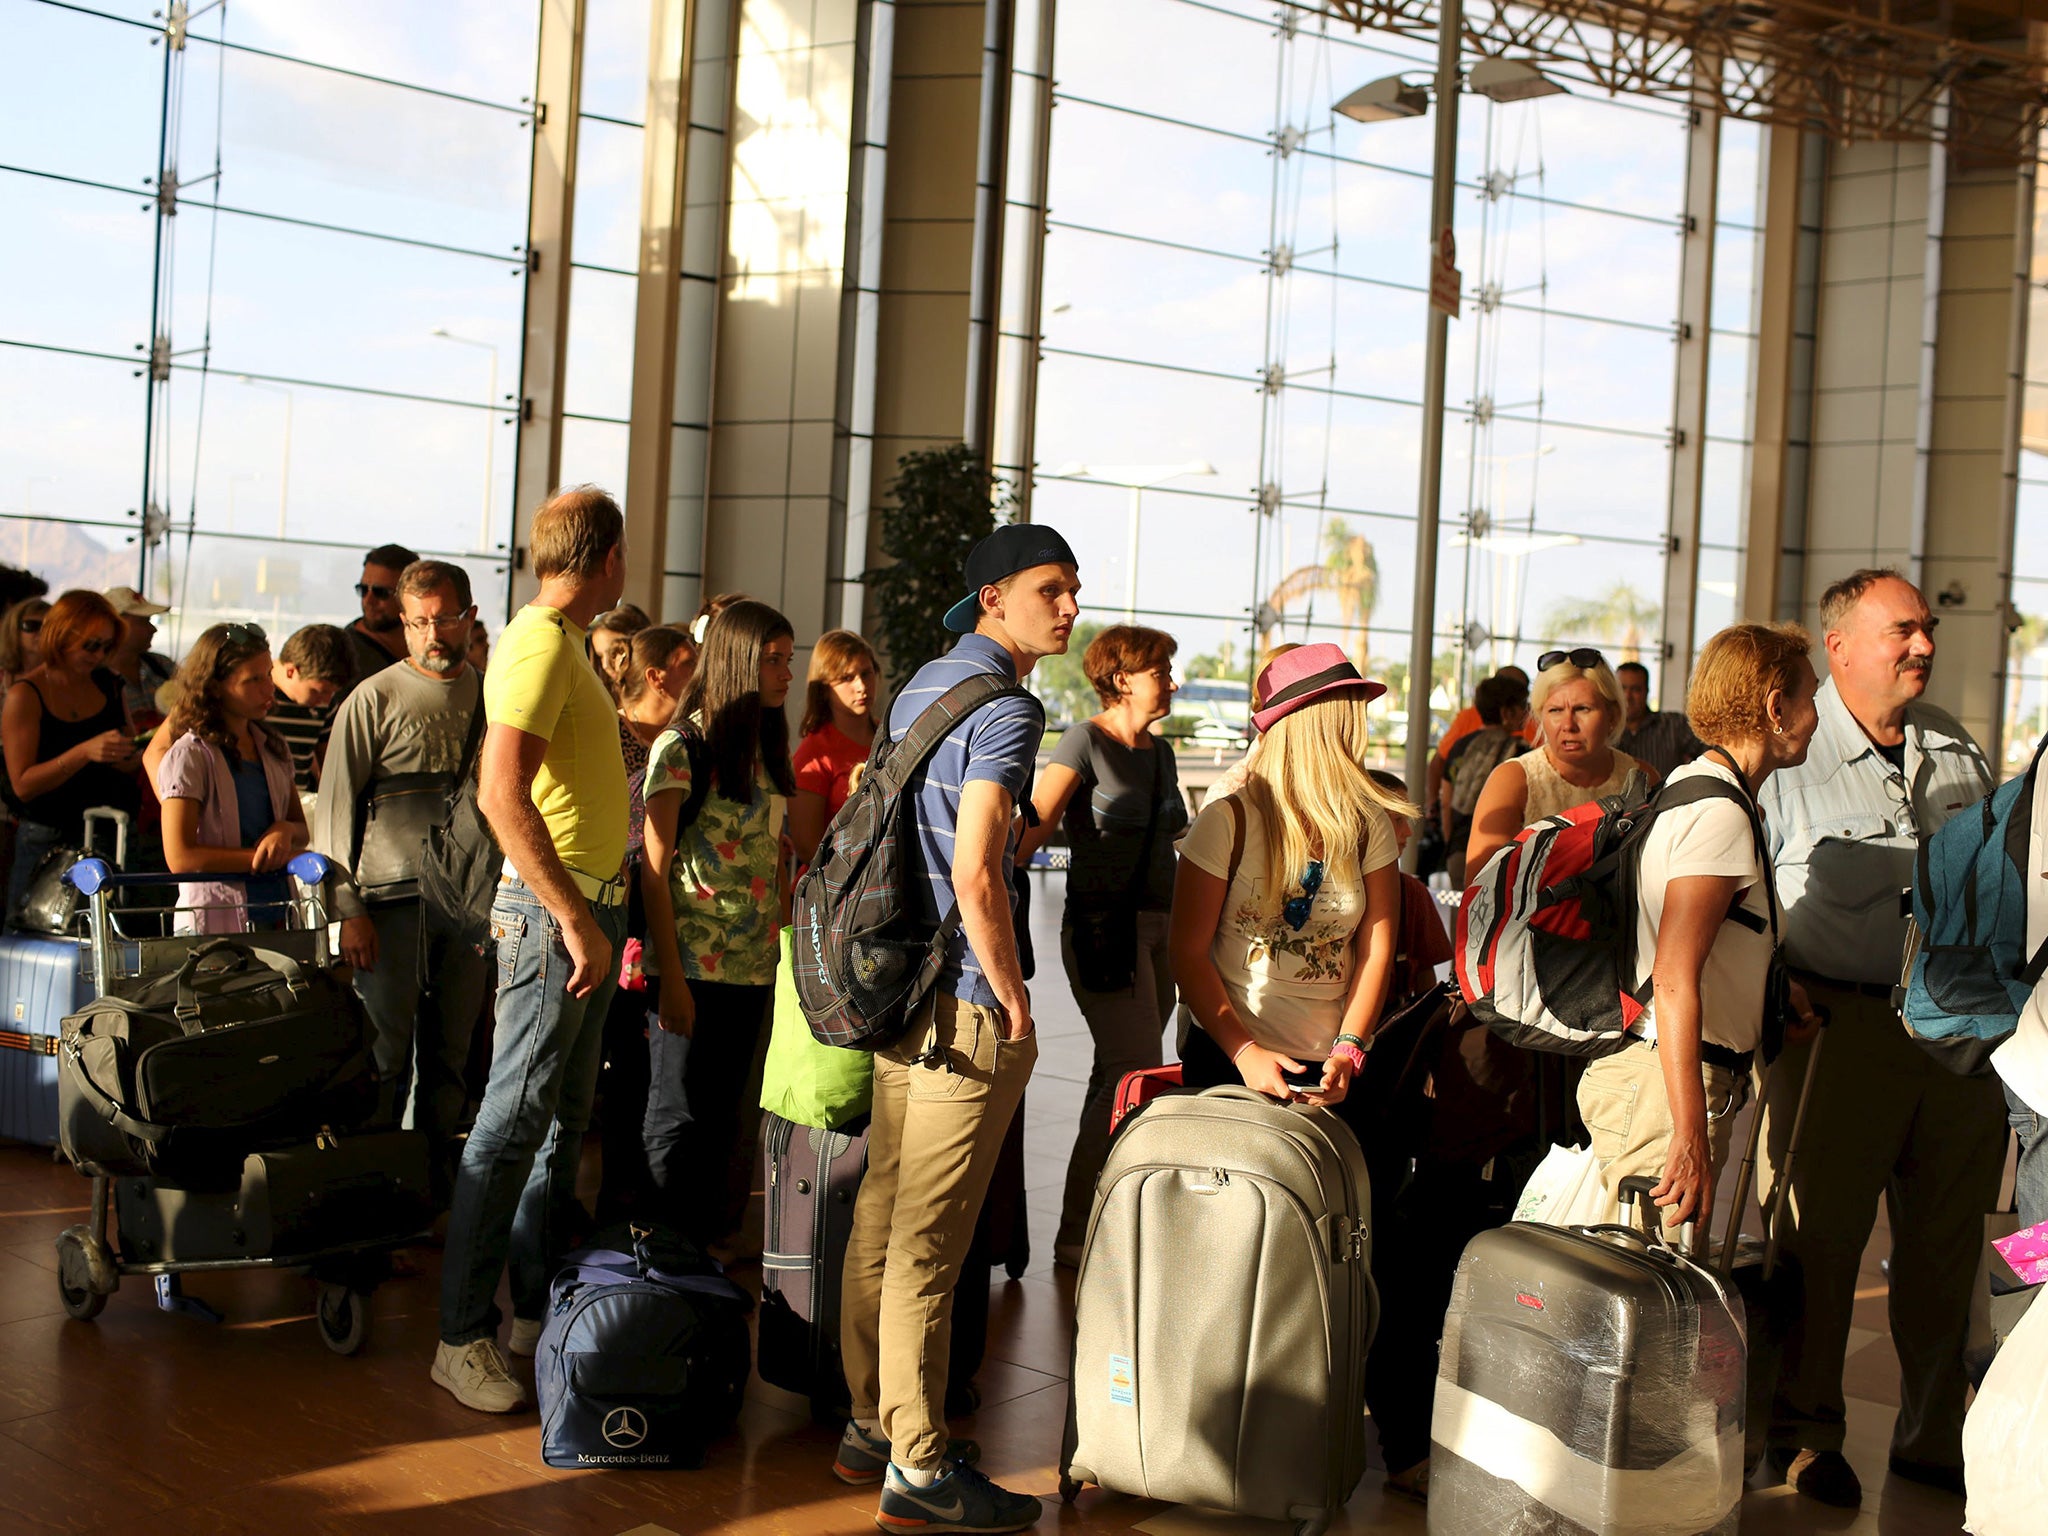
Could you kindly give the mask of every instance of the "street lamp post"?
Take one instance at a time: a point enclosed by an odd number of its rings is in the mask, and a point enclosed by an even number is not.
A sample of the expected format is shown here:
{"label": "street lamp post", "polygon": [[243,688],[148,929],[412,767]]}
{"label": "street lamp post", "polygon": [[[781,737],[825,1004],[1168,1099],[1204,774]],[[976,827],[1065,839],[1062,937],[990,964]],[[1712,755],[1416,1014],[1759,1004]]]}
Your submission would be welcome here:
{"label": "street lamp post", "polygon": [[1143,491],[1183,476],[1214,477],[1217,472],[1212,464],[1205,460],[1173,465],[1104,465],[1068,464],[1056,472],[1059,478],[1085,479],[1126,488],[1129,493],[1127,541],[1125,616],[1127,621],[1136,622],[1136,587]]}
{"label": "street lamp post", "polygon": [[247,375],[237,375],[238,381],[244,385],[281,394],[285,400],[285,407],[281,461],[277,535],[281,541],[286,535],[286,524],[294,399],[294,391],[290,388],[255,379]]}
{"label": "street lamp post", "polygon": [[[1418,793],[1427,782],[1438,554],[1449,311],[1438,304],[1433,293],[1427,312],[1420,478],[1405,766],[1410,793]],[[1451,267],[1462,29],[1462,0],[1440,0],[1438,57],[1434,86],[1436,115],[1429,231],[1432,289],[1440,266]],[[1369,83],[1333,105],[1336,112],[1366,123],[1418,116],[1429,106],[1425,88],[1395,76]],[[1476,62],[1469,80],[1473,90],[1497,102],[1529,100],[1565,90],[1526,61],[1491,56]]]}
{"label": "street lamp post", "polygon": [[484,483],[477,549],[480,553],[489,549],[493,503],[495,429],[498,404],[498,380],[499,350],[496,344],[455,334],[444,327],[434,327],[430,333],[433,337],[457,344],[486,349],[489,354],[486,425],[486,450],[484,462]]}

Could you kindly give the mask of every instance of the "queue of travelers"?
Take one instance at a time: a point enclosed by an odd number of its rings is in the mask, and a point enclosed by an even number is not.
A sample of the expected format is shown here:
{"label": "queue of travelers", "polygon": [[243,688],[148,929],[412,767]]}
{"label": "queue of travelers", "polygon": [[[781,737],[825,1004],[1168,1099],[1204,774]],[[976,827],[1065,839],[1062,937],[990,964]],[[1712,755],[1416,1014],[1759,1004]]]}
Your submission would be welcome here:
{"label": "queue of travelers", "polygon": [[[1427,1497],[1435,1356],[1460,1238],[1489,1220],[1478,1161],[1387,1144],[1381,1101],[1358,1089],[1381,1025],[1432,994],[1451,949],[1438,901],[1398,860],[1418,827],[1444,840],[1459,883],[1542,818],[1665,785],[1673,801],[1644,841],[1634,980],[1649,999],[1626,1044],[1564,1082],[1608,1188],[1643,1174],[1667,1228],[1707,1218],[1755,1078],[1777,932],[1793,976],[1783,1058],[1763,1107],[1766,1197],[1791,1180],[1784,1247],[1801,1265],[1802,1331],[1772,1411],[1773,1464],[1800,1495],[1855,1508],[1842,1379],[1862,1252],[1881,1196],[1892,1210],[1891,1318],[1903,1381],[1889,1469],[1938,1488],[1961,1489],[1962,1357],[1981,1216],[1996,1199],[2009,1125],[2023,1137],[2023,1198],[2048,1215],[2047,1013],[2016,1039],[1995,1080],[1954,1076],[1909,1041],[1890,1002],[1906,934],[1897,901],[1923,840],[1990,790],[1991,770],[1963,727],[1923,699],[1936,647],[1927,603],[1896,571],[1859,570],[1826,591],[1820,656],[1796,625],[1732,624],[1703,646],[1682,711],[1648,709],[1649,670],[1576,645],[1485,677],[1432,756],[1422,795],[1371,764],[1373,682],[1332,644],[1278,646],[1252,678],[1254,748],[1192,808],[1170,739],[1175,638],[1133,623],[1101,630],[1081,660],[1101,707],[1038,762],[1044,723],[1034,699],[1008,692],[956,724],[912,785],[911,902],[929,926],[958,910],[937,982],[899,1043],[876,1053],[867,1165],[846,1256],[841,1341],[852,1405],[832,1466],[843,1482],[876,1485],[886,1527],[1023,1530],[1041,1506],[990,1481],[944,1420],[951,1290],[1038,1050],[1011,870],[1057,833],[1069,846],[1060,952],[1093,1048],[1052,1248],[1059,1267],[1079,1266],[1119,1081],[1163,1062],[1170,1029],[1188,1088],[1230,1084],[1336,1111],[1369,1150],[1381,1323],[1365,1383],[1391,1489]],[[573,487],[537,511],[528,548],[540,589],[491,642],[463,568],[385,544],[364,557],[356,621],[304,627],[279,646],[247,622],[207,628],[173,669],[151,647],[160,607],[129,589],[25,596],[0,616],[12,912],[52,849],[85,847],[87,812],[161,804],[161,852],[189,928],[220,933],[283,923],[289,858],[310,845],[334,861],[330,907],[373,1033],[381,1122],[426,1131],[447,1226],[434,1380],[471,1408],[509,1413],[527,1397],[507,1358],[537,1347],[550,1267],[590,1223],[573,1196],[582,1138],[603,1102],[602,1216],[654,1217],[708,1248],[739,1225],[726,1177],[781,963],[792,888],[874,751],[964,678],[1020,683],[1069,644],[1081,581],[1072,549],[1045,526],[1003,527],[974,549],[946,627],[960,638],[884,704],[875,650],[844,629],[813,643],[796,742],[787,717],[799,632],[775,607],[731,592],[674,626],[624,604],[624,519],[604,491]],[[484,950],[433,921],[418,887],[424,832],[467,776],[505,862]],[[1819,1069],[1795,1166],[1789,1117],[1821,1021],[1837,1035]],[[488,1030],[488,1072],[470,1081],[477,1030]]]}

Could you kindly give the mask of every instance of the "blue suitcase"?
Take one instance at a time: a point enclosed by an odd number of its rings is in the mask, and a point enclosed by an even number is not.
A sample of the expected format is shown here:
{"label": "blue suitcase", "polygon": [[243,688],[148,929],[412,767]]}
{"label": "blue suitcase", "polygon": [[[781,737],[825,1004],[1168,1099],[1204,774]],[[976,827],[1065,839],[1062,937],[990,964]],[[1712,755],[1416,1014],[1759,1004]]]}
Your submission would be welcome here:
{"label": "blue suitcase", "polygon": [[88,947],[79,939],[14,933],[0,935],[0,1138],[54,1146],[58,1140],[58,1057],[62,1019],[93,1000]]}

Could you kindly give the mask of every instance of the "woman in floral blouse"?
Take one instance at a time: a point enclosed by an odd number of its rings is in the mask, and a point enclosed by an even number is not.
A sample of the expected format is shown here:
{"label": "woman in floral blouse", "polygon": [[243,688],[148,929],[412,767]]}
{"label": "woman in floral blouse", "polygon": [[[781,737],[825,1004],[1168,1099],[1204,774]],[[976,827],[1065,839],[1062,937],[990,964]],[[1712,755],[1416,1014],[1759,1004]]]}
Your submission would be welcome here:
{"label": "woman in floral blouse", "polygon": [[726,1216],[726,1169],[738,1137],[740,1100],[772,994],[778,953],[779,870],[783,811],[794,788],[784,704],[793,680],[793,630],[788,620],[766,605],[746,599],[727,608],[709,628],[693,679],[670,724],[650,748],[640,886],[646,909],[648,954],[659,977],[658,1029],[650,1031],[650,1086],[643,1133],[657,1212],[702,1244],[722,1237]]}

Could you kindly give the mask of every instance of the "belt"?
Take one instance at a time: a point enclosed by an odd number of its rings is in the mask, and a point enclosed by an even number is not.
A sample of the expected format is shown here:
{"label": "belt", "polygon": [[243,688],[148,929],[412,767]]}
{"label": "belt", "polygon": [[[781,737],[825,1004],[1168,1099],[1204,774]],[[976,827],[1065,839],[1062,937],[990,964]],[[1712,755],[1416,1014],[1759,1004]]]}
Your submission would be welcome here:
{"label": "belt", "polygon": [[1893,1003],[1896,987],[1894,983],[1878,983],[1842,980],[1803,970],[1793,969],[1788,974],[1804,986],[1817,986],[1884,1001],[1888,1004]]}
{"label": "belt", "polygon": [[[1702,1039],[1699,1045],[1700,1058],[1703,1064],[1721,1067],[1739,1077],[1748,1075],[1754,1062],[1755,1050],[1740,1052]],[[1658,1044],[1657,1038],[1631,1034],[1631,1038],[1655,1051]]]}
{"label": "belt", "polygon": [[[626,879],[623,872],[609,881],[600,881],[573,867],[564,865],[565,871],[580,894],[594,906],[609,909],[619,908],[626,904]],[[500,878],[500,885],[517,885],[532,889],[517,872],[507,871]]]}

